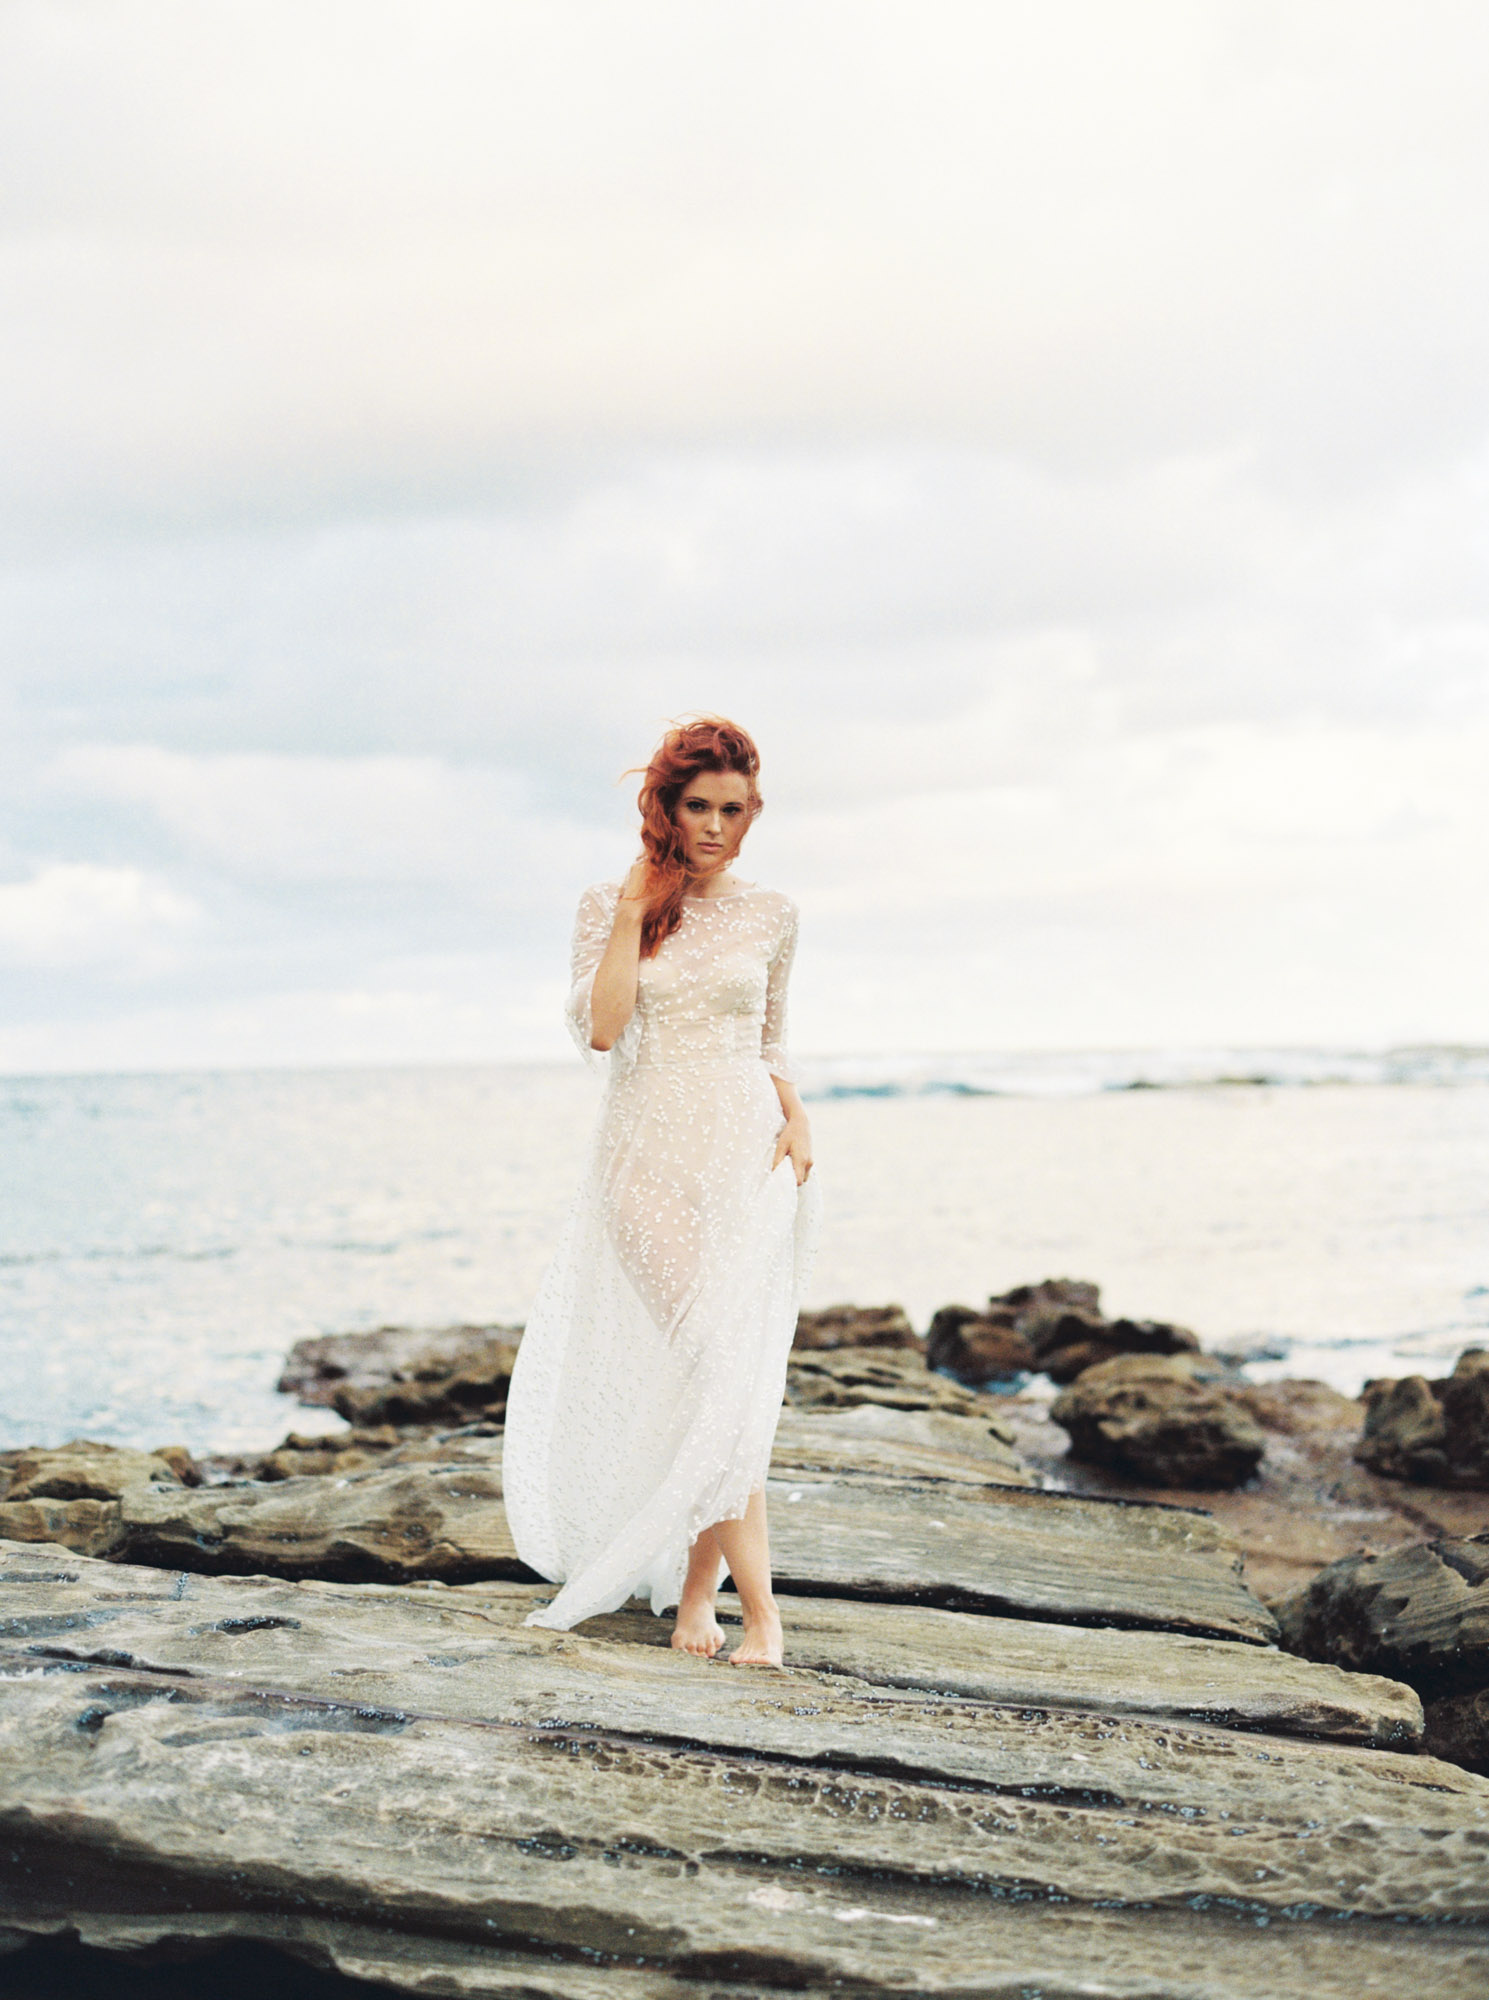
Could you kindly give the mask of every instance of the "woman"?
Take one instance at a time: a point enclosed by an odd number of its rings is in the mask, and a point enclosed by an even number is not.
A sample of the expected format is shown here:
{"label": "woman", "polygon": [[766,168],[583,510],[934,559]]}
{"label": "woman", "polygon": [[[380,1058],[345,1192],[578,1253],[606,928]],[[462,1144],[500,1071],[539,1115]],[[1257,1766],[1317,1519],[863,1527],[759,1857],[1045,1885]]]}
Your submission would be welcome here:
{"label": "woman", "polygon": [[678,1606],[672,1646],[711,1658],[723,1647],[714,1598],[726,1567],[740,1597],[744,1629],[733,1664],[781,1665],[782,1631],[772,1591],[764,1484],[817,1214],[810,1132],[784,1053],[786,986],[796,939],[797,911],[787,897],[740,880],[730,871],[760,806],[757,748],[740,727],[706,716],[671,728],[650,761],[640,793],[643,853],[622,882],[587,889],[579,904],[568,1018],[583,1051],[610,1071],[591,1164],[524,1333],[508,1402],[503,1481],[508,1518],[521,1559],[564,1588],[526,1622],[566,1629],[645,1590],[656,1613]]}

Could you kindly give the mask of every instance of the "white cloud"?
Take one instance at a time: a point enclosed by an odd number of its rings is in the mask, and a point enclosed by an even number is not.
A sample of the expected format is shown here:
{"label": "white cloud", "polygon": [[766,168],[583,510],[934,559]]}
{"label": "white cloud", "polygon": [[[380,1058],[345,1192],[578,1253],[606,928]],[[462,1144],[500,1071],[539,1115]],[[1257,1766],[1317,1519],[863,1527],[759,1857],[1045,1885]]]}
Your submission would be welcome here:
{"label": "white cloud", "polygon": [[[556,1052],[548,1008],[574,889],[629,857],[633,764],[667,715],[701,705],[736,713],[762,739],[768,804],[749,865],[799,892],[808,916],[799,1012],[814,1045],[1486,1033],[1481,926],[1489,708],[1489,286],[1489,126],[1481,116],[1489,18],[1468,0],[1409,11],[1390,0],[1137,0],[909,9],[890,0],[767,0],[755,7],[306,0],[204,10],[192,0],[19,0],[0,14],[0,360],[15,391],[0,428],[19,538],[0,579],[7,666],[0,707],[0,939],[13,968],[11,1060],[227,1059]],[[110,1014],[126,970],[139,1008]]]}
{"label": "white cloud", "polygon": [[937,434],[1086,464],[1250,442],[1312,476],[1438,457],[1488,417],[1478,359],[1489,336],[1482,87],[1489,28],[1469,0],[1409,11],[1390,0],[1306,0],[1282,10],[1202,0],[1055,0],[1035,11],[952,1],[929,12],[865,0],[794,0],[734,11],[653,0],[613,10],[562,0],[538,9],[473,0],[371,10],[346,0],[225,10],[159,0],[109,10],[33,0],[0,21],[0,128],[7,136],[2,352],[17,394],[4,439],[18,520],[89,513],[147,519],[212,508],[294,517],[374,495],[382,506],[489,491],[512,461],[751,435]]}
{"label": "white cloud", "polygon": [[494,906],[521,906],[584,864],[584,836],[563,826],[547,827],[539,842],[520,778],[511,772],[451,768],[437,759],[388,755],[362,758],[225,754],[194,756],[149,745],[81,745],[61,752],[45,775],[44,789],[80,799],[121,801],[146,807],[174,837],[188,858],[260,884],[377,884],[383,886],[475,882]]}
{"label": "white cloud", "polygon": [[168,884],[131,867],[60,863],[41,868],[30,881],[0,884],[0,955],[17,966],[126,968],[138,973],[157,972],[174,962],[181,935],[200,915],[195,904]]}

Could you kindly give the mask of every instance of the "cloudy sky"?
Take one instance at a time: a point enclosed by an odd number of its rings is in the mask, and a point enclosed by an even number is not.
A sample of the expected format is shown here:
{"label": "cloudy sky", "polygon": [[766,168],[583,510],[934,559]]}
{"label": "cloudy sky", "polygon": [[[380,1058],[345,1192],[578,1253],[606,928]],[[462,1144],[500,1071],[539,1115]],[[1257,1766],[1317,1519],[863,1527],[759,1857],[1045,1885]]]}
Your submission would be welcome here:
{"label": "cloudy sky", "polygon": [[795,1039],[811,1052],[1489,1038],[1489,20],[1480,0],[678,0],[10,0],[0,13],[0,1069],[556,1056],[568,926],[579,888],[630,860],[634,765],[672,713],[720,708],[759,736],[768,800],[743,872],[789,889],[804,909]]}

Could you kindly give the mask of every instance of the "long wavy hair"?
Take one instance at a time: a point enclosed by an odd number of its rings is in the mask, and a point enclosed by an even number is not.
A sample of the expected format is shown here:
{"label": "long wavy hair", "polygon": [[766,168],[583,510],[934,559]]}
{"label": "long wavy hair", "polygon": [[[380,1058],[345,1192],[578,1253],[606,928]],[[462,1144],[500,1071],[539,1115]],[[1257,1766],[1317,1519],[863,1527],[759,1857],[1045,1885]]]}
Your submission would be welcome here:
{"label": "long wavy hair", "polygon": [[683,901],[692,880],[675,814],[684,790],[700,772],[736,773],[747,779],[746,832],[764,806],[758,788],[760,758],[755,743],[744,729],[722,717],[703,713],[685,718],[670,726],[647,764],[638,797],[644,858],[647,863],[647,909],[642,923],[641,956],[652,957],[681,923]]}

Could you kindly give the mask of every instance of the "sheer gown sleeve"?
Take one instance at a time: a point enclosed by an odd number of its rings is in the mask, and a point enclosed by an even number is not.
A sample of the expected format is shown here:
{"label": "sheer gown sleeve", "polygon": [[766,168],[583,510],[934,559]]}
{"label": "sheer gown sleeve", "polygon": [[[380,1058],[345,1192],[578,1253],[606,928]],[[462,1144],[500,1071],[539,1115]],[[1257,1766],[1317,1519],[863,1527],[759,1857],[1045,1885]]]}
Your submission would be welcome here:
{"label": "sheer gown sleeve", "polygon": [[787,1055],[787,989],[798,936],[798,913],[793,903],[787,906],[780,939],[769,966],[762,1038],[762,1057],[770,1073],[793,1084],[799,1079]]}
{"label": "sheer gown sleeve", "polygon": [[566,1021],[577,1046],[588,1064],[601,1070],[607,1067],[607,1053],[592,1047],[592,995],[595,974],[606,949],[614,921],[619,888],[607,884],[586,888],[579,903],[571,947],[571,984],[566,1009]]}

